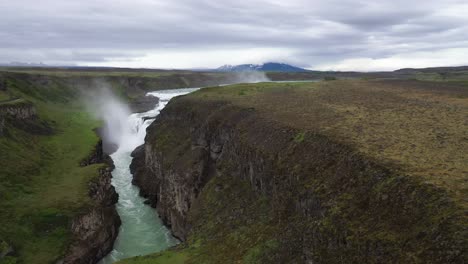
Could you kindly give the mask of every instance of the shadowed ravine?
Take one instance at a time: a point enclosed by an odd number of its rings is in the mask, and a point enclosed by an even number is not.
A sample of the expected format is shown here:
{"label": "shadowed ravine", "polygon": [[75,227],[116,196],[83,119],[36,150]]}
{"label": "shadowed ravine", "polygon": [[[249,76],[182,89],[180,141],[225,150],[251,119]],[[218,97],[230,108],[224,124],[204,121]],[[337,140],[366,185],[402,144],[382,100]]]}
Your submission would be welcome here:
{"label": "shadowed ravine", "polygon": [[133,114],[123,121],[128,128],[127,132],[120,136],[119,148],[115,153],[111,155],[115,165],[112,182],[119,196],[119,200],[117,206],[117,210],[121,218],[122,222],[117,239],[115,243],[113,251],[104,258],[100,263],[105,264],[111,263],[125,258],[157,252],[165,249],[178,243],[161,221],[156,215],[156,211],[149,206],[144,204],[144,198],[139,196],[139,188],[131,184],[132,178],[129,168],[132,159],[130,155],[133,150],[138,146],[144,143],[144,138],[146,134],[146,128],[150,125],[153,120],[149,120],[143,121],[143,117],[154,117],[158,115],[161,109],[163,109],[170,99],[176,96],[186,94],[196,90],[196,88],[192,89],[187,89],[167,90],[149,93],[161,99],[155,109],[141,114]]}

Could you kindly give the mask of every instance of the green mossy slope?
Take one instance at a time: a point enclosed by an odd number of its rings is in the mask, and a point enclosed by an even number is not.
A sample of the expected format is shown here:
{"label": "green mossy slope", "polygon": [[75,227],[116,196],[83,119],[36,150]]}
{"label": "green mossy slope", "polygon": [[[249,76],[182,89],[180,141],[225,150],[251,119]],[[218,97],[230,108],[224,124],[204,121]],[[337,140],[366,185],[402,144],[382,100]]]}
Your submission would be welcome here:
{"label": "green mossy slope", "polygon": [[13,256],[3,260],[9,263],[51,263],[63,254],[69,239],[69,225],[71,218],[81,212],[90,202],[88,194],[88,182],[98,175],[98,165],[80,167],[79,162],[91,152],[99,139],[92,130],[100,124],[79,106],[77,91],[52,79],[49,83],[43,84],[12,75],[5,75],[8,91],[13,97],[22,98],[8,103],[13,106],[25,100],[32,103],[37,111],[37,117],[26,120],[15,120],[6,116],[4,130],[0,140],[0,238],[14,248]]}

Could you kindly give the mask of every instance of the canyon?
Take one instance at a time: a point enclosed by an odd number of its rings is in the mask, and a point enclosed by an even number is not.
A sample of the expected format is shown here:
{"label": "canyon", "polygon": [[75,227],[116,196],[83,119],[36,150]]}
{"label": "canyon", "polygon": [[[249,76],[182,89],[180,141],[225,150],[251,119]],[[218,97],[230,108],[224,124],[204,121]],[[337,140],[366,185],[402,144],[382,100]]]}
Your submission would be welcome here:
{"label": "canyon", "polygon": [[89,195],[93,201],[93,205],[87,208],[86,212],[74,217],[71,224],[72,242],[67,250],[63,259],[57,261],[58,264],[87,263],[96,263],[111,251],[118,233],[118,229],[121,224],[121,221],[115,207],[119,197],[111,183],[111,172],[115,167],[111,158],[103,152],[102,140],[100,140],[91,155],[80,163],[80,166],[89,166],[95,164],[106,164],[98,170],[99,176],[94,180],[89,183]]}
{"label": "canyon", "polygon": [[[184,244],[166,254],[174,254],[191,263],[341,263],[349,261],[359,263],[463,263],[465,257],[466,235],[463,198],[456,195],[457,182],[463,181],[464,146],[457,145],[464,137],[457,127],[467,110],[466,99],[466,89],[459,86],[439,85],[407,81],[395,82],[342,81],[330,83],[272,84],[242,85],[203,89],[190,95],[176,98],[165,108],[148,130],[144,145],[133,152],[132,170],[135,184],[140,187],[141,193],[157,210],[163,221]],[[442,183],[425,172],[438,152],[439,158],[445,157],[435,142],[428,145],[424,126],[410,124],[426,118],[423,111],[429,111],[452,136],[445,147],[459,153],[444,161],[450,172]],[[400,157],[382,151],[383,141],[376,139],[387,134],[394,136],[403,133],[411,143],[397,148]],[[155,254],[152,259],[156,264],[170,255]],[[146,263],[143,259],[135,258],[121,263]],[[418,155],[415,151],[425,144],[427,152]],[[442,122],[445,111],[451,111],[451,118]],[[418,132],[414,138],[400,129]],[[452,105],[451,110],[439,105],[441,101]],[[379,123],[372,126],[360,127],[366,122]],[[367,121],[355,122],[363,114]],[[391,116],[398,110],[398,120]],[[379,113],[383,107],[391,111]],[[418,159],[425,159],[426,163],[417,163]],[[412,156],[404,162],[406,155]]]}
{"label": "canyon", "polygon": [[[132,182],[142,198],[136,199],[152,215],[155,223],[163,223],[178,240],[146,252],[155,254],[108,262],[132,263],[342,263],[347,261],[373,263],[464,263],[467,240],[464,197],[466,176],[466,88],[465,83],[378,79],[382,73],[375,73],[372,80],[355,79],[314,82],[273,82],[215,86],[238,81],[239,75],[223,73],[165,72],[92,72],[56,71],[26,72],[0,72],[0,140],[1,152],[0,217],[0,260],[15,263],[96,263],[116,248],[115,241],[122,223],[117,208],[119,199],[112,178],[114,152],[119,149],[119,144],[108,141],[104,135],[110,131],[83,107],[83,96],[104,87],[126,104],[138,122],[138,140],[125,140],[125,161],[126,185]],[[275,79],[309,80],[321,75],[309,72],[266,74]],[[173,99],[157,92],[164,89],[211,86]],[[264,75],[249,80],[266,80]],[[159,115],[145,113],[156,109]]]}
{"label": "canyon", "polygon": [[158,85],[165,85],[166,81],[153,81],[151,88],[146,88],[144,83],[149,82],[152,78],[100,76],[65,76],[61,75],[8,72],[1,72],[0,77],[1,88],[0,95],[0,145],[2,149],[0,163],[1,167],[0,202],[1,211],[0,252],[1,260],[16,263],[96,263],[112,250],[121,222],[115,207],[119,197],[111,183],[111,171],[115,168],[108,154],[115,151],[116,146],[106,138],[98,138],[104,136],[106,128],[91,116],[84,107],[83,101],[90,101],[87,95],[104,88],[120,96],[120,100],[129,102],[130,108],[136,112],[144,112],[154,108],[158,101],[156,97],[145,96],[147,89],[158,90]]}

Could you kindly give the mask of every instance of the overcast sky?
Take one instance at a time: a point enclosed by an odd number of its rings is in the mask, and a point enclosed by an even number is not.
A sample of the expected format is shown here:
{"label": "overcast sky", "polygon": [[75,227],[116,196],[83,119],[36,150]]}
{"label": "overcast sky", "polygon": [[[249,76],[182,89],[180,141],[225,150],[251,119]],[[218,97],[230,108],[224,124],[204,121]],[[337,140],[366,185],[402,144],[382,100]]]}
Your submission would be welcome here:
{"label": "overcast sky", "polygon": [[259,63],[270,61],[286,62],[311,69],[324,70],[391,70],[406,67],[468,65],[468,0],[318,0],[120,0],[82,0],[76,1],[54,0],[0,0],[0,62],[42,62],[47,64],[162,68],[191,68],[216,67],[226,64]]}

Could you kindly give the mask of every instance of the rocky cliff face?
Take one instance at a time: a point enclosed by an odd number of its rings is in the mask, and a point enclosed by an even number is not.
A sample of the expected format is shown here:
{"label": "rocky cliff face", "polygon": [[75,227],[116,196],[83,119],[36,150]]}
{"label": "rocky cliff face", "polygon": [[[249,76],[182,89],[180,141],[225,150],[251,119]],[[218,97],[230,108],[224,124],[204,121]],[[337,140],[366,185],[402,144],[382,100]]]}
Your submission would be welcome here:
{"label": "rocky cliff face", "polygon": [[149,111],[155,108],[156,105],[158,104],[159,100],[157,97],[153,96],[140,96],[130,102],[130,107],[133,113],[141,113]]}
{"label": "rocky cliff face", "polygon": [[14,99],[6,102],[0,103],[0,136],[2,136],[5,128],[5,124],[6,120],[12,120],[13,122],[18,124],[21,123],[33,121],[37,116],[36,110],[33,104],[27,101],[20,99]]}
{"label": "rocky cliff face", "polygon": [[[188,97],[181,97],[172,101],[149,128],[145,145],[135,150],[131,168],[134,175],[133,183],[140,187],[142,196],[146,197],[157,210],[164,223],[172,228],[173,234],[185,242],[190,236],[199,238],[202,244],[216,238],[201,234],[209,227],[202,226],[208,218],[216,225],[223,226],[222,232],[232,229],[232,233],[222,237],[226,242],[236,236],[238,228],[248,229],[253,218],[248,218],[249,207],[254,206],[252,212],[265,210],[269,216],[268,227],[256,228],[249,234],[269,246],[273,240],[274,247],[265,255],[257,254],[259,263],[347,263],[463,263],[466,231],[460,224],[460,216],[456,207],[443,191],[396,173],[359,154],[353,149],[316,133],[306,133],[262,118],[252,109],[236,107],[221,101],[202,101],[192,100]],[[232,188],[228,181],[218,179],[229,179],[248,183],[248,193],[253,193],[258,201],[267,201],[268,207],[255,207],[257,203],[237,207],[238,203],[222,193],[224,189]],[[212,203],[222,208],[215,214],[201,214],[198,210],[210,201],[210,192],[218,193]],[[269,241],[261,241],[263,230],[278,230],[268,235]],[[242,250],[238,240],[230,251]],[[215,187],[209,188],[211,182],[216,182]],[[239,220],[246,218],[240,225]]]}
{"label": "rocky cliff face", "polygon": [[16,119],[32,119],[36,117],[37,117],[36,109],[32,103],[25,101],[21,99],[15,99],[5,103],[1,104],[0,105],[0,116],[9,116]]}
{"label": "rocky cliff face", "polygon": [[104,150],[104,144],[102,138],[96,145],[94,149],[91,154],[80,162],[80,166],[84,167],[89,165],[103,163],[108,165],[111,171],[113,168],[113,162],[109,155],[108,156]]}
{"label": "rocky cliff face", "polygon": [[52,128],[49,123],[39,118],[38,117],[36,109],[33,103],[30,102],[23,99],[13,99],[6,102],[0,103],[0,136],[6,133],[7,129],[6,128],[8,125],[13,126],[24,131],[31,134],[40,135],[49,135],[54,132]]}
{"label": "rocky cliff face", "polygon": [[92,264],[96,263],[111,251],[115,240],[118,234],[118,229],[121,223],[120,218],[116,210],[115,205],[118,200],[118,195],[111,183],[111,172],[113,168],[112,160],[107,155],[103,154],[102,145],[101,140],[96,147],[95,151],[86,159],[82,161],[81,166],[87,166],[92,164],[106,162],[108,165],[99,169],[99,177],[89,184],[89,194],[94,203],[91,207],[86,209],[86,212],[74,218],[71,225],[72,241],[64,258],[57,263],[64,264]]}

